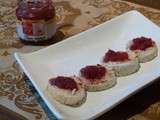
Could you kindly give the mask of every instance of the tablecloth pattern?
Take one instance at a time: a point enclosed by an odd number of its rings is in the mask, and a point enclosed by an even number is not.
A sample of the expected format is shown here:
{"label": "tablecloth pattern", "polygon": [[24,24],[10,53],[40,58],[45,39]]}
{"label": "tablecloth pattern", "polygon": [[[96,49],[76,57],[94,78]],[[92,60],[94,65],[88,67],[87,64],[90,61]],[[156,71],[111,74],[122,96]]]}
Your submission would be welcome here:
{"label": "tablecloth pattern", "polygon": [[[15,29],[16,23],[15,8],[16,10],[16,0],[0,0],[0,104],[20,114],[29,120],[41,120],[54,119],[54,117],[49,111],[34,89],[32,85],[24,74],[15,60],[13,56],[13,52],[30,52],[38,50],[47,46],[33,46],[25,45],[19,41],[16,35]],[[66,38],[86,30],[106,21],[114,17],[131,10],[138,10],[158,25],[160,25],[160,11],[155,9],[150,8],[123,1],[119,0],[53,0],[56,10],[56,16],[57,26],[59,26],[59,31],[63,32]],[[160,120],[160,102],[156,102],[143,111],[127,119],[131,120]]]}

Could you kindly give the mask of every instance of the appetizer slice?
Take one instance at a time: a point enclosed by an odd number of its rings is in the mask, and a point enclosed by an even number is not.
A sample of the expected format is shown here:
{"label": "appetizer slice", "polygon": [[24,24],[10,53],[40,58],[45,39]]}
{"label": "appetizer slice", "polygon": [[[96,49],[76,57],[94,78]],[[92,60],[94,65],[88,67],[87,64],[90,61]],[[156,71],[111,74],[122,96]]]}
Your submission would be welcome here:
{"label": "appetizer slice", "polygon": [[139,62],[143,63],[146,62],[150,61],[155,58],[158,54],[158,49],[155,42],[150,38],[142,37],[138,37],[140,38],[136,38],[129,42],[129,43],[127,47],[128,50],[134,52],[137,56],[139,60]]}
{"label": "appetizer slice", "polygon": [[116,82],[117,78],[115,76],[114,71],[107,69],[103,66],[99,65],[93,65],[91,66],[87,66],[81,69],[80,72],[80,78],[85,87],[87,91],[99,91],[107,89],[114,86],[115,85],[117,81]]}
{"label": "appetizer slice", "polygon": [[75,76],[70,77],[62,76],[57,76],[59,77],[51,78],[49,81],[49,83],[47,89],[51,96],[56,100],[63,104],[69,105],[72,106],[76,106],[82,104],[86,98],[87,93],[86,92],[84,88],[79,80],[80,79]]}
{"label": "appetizer slice", "polygon": [[105,53],[105,55],[102,60],[102,64],[107,67],[113,69],[115,72],[116,76],[126,76],[131,74],[134,73],[139,70],[140,66],[140,65],[137,58],[136,59],[136,55],[133,53],[126,52],[120,51],[116,51],[118,52],[111,50],[107,50],[109,51]]}

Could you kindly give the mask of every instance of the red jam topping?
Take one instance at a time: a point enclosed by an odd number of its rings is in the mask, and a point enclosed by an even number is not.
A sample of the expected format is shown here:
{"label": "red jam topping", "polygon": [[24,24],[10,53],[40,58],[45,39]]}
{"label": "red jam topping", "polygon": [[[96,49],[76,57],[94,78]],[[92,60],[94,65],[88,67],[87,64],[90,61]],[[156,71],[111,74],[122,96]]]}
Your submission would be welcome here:
{"label": "red jam topping", "polygon": [[78,90],[78,87],[74,79],[70,77],[58,76],[58,77],[50,79],[49,81],[51,85],[54,85],[58,87],[58,88],[70,90],[74,90],[74,89]]}
{"label": "red jam topping", "polygon": [[153,42],[151,38],[140,37],[138,38],[133,39],[133,43],[130,47],[131,50],[146,50],[148,48],[153,46]]}
{"label": "red jam topping", "polygon": [[105,77],[106,69],[106,68],[102,66],[98,65],[96,66],[87,66],[81,69],[80,72],[82,76],[88,79],[93,79],[91,80],[96,79],[101,79],[104,75]]}
{"label": "red jam topping", "polygon": [[103,61],[106,62],[112,61],[115,62],[120,61],[124,61],[129,59],[128,53],[126,52],[122,52],[120,51],[116,52],[112,50],[108,50],[108,51],[105,55]]}

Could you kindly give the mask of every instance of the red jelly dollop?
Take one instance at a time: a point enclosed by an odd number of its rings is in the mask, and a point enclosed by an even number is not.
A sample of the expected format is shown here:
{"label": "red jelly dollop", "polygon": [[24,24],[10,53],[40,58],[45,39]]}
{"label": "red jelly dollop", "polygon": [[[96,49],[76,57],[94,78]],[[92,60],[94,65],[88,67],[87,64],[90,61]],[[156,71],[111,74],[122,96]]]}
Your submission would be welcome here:
{"label": "red jelly dollop", "polygon": [[106,69],[106,68],[102,66],[98,65],[96,66],[87,66],[81,69],[80,72],[82,76],[88,79],[101,79],[104,75],[105,77]]}
{"label": "red jelly dollop", "polygon": [[153,42],[151,38],[141,37],[133,39],[133,44],[130,46],[130,50],[146,50],[148,48],[153,46]]}
{"label": "red jelly dollop", "polygon": [[74,79],[70,77],[58,76],[58,77],[50,79],[49,81],[51,85],[54,85],[58,87],[58,88],[70,90],[74,90],[74,89],[78,90],[78,88],[77,84]]}
{"label": "red jelly dollop", "polygon": [[120,61],[124,61],[129,59],[128,53],[126,52],[122,52],[120,51],[116,52],[112,50],[108,50],[108,51],[105,55],[103,61],[106,62],[112,61],[115,62]]}

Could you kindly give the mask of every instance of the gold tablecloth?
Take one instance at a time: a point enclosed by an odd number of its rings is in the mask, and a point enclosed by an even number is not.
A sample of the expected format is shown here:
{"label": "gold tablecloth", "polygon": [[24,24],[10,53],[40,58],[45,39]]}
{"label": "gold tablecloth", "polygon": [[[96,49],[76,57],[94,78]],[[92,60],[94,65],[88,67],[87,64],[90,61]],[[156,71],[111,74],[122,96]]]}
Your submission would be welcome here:
{"label": "gold tablecloth", "polygon": [[[0,104],[21,115],[25,118],[29,120],[42,120],[53,119],[48,115],[44,111],[45,107],[41,107],[44,102],[38,102],[35,96],[39,96],[30,90],[32,89],[27,81],[27,77],[23,73],[16,62],[13,56],[13,53],[18,51],[21,52],[30,52],[38,50],[45,47],[43,46],[28,46],[21,43],[17,38],[15,30],[16,22],[15,10],[16,6],[16,0],[0,0]],[[160,25],[160,11],[150,8],[119,0],[54,0],[54,4],[56,9],[56,20],[59,27],[59,30],[63,32],[66,38],[86,30],[110,19],[121,14],[130,10],[138,10],[158,25]],[[139,110],[147,100],[153,98],[145,97],[149,94],[154,94],[157,96],[160,96],[158,89],[160,84],[157,82],[138,95],[136,95],[109,112],[97,119],[112,120],[123,120],[127,119],[132,120],[160,120],[160,101],[159,97],[157,97],[155,101],[153,101],[143,109]],[[137,105],[135,99],[138,96],[137,100],[142,99]],[[0,106],[0,113],[2,116],[3,110]],[[130,112],[135,113],[130,115]],[[132,103],[134,105],[128,105]]]}

